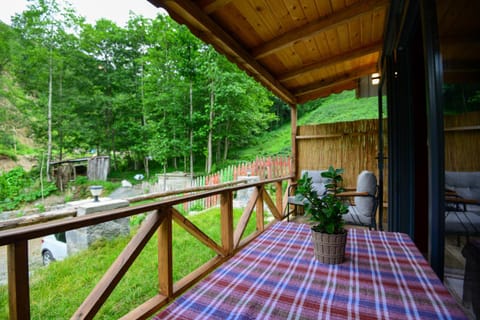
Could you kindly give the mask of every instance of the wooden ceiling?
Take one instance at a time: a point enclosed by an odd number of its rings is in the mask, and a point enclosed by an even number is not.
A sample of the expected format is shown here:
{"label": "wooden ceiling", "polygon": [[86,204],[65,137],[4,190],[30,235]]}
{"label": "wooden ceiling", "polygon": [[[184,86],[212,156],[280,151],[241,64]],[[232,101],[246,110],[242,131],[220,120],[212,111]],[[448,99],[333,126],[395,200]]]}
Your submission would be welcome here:
{"label": "wooden ceiling", "polygon": [[443,61],[444,75],[444,81],[447,83],[456,83],[460,82],[475,83],[480,83],[480,0],[438,0],[437,5],[437,16],[439,28],[440,49]]}
{"label": "wooden ceiling", "polygon": [[389,0],[187,0],[148,0],[155,5],[165,8],[173,19],[182,24],[186,24],[195,35],[211,45],[285,101],[293,105],[345,90],[357,88],[359,78],[379,71],[379,65],[389,4]]}

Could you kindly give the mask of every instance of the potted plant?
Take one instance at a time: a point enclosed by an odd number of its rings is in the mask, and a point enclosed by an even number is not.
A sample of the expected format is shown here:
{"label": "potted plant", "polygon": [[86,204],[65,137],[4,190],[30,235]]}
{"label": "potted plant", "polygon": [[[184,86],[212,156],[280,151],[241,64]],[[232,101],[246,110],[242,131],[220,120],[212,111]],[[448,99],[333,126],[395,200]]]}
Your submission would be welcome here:
{"label": "potted plant", "polygon": [[343,180],[342,175],[344,169],[334,169],[331,165],[328,170],[322,173],[322,177],[328,178],[330,182],[324,186],[327,190],[326,194],[320,195],[312,187],[312,180],[306,173],[298,182],[296,193],[306,198],[305,205],[305,213],[310,216],[310,220],[314,223],[312,227],[312,239],[314,246],[315,257],[322,263],[335,264],[342,263],[344,260],[345,249],[347,234],[342,216],[348,212],[348,208],[336,194],[343,191],[342,184]]}

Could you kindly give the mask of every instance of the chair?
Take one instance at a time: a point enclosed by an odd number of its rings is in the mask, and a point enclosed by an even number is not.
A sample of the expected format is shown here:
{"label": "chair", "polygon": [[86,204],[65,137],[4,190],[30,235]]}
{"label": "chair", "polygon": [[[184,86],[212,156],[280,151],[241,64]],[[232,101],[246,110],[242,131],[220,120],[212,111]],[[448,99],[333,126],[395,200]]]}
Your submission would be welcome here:
{"label": "chair", "polygon": [[[298,209],[303,207],[306,200],[303,196],[299,195],[295,195],[295,189],[297,184],[295,182],[289,186],[288,191],[288,197],[287,204],[285,208],[286,212],[287,221],[289,221],[289,217],[292,213],[296,215],[298,213]],[[319,195],[323,195],[326,193],[326,189],[325,185],[329,183],[329,179],[321,177],[321,173],[327,170],[301,170],[301,178],[306,172],[312,179],[312,185]],[[294,206],[292,210],[290,210],[290,205]]]}
{"label": "chair", "polygon": [[371,229],[377,229],[376,218],[376,212],[378,205],[378,200],[377,193],[378,189],[376,176],[372,172],[364,170],[357,176],[357,185],[355,191],[348,191],[337,194],[336,196],[350,199],[348,202],[348,213],[343,216],[346,224],[356,225],[368,227]]}

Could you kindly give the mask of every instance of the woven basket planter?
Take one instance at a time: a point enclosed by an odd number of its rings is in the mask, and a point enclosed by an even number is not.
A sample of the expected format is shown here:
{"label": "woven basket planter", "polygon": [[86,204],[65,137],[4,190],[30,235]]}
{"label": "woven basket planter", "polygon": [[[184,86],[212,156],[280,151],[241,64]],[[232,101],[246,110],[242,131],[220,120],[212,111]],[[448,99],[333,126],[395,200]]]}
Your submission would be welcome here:
{"label": "woven basket planter", "polygon": [[312,241],[314,245],[314,253],[317,260],[322,263],[327,264],[339,264],[344,261],[346,241],[347,237],[347,232],[340,234],[328,234],[324,233],[316,232],[312,230]]}

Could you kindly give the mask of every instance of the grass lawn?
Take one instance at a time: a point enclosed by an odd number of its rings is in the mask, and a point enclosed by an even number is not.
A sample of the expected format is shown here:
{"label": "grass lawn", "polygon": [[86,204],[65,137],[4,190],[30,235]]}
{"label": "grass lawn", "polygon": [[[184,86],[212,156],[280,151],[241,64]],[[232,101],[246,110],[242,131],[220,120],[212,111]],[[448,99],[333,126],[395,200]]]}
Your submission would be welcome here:
{"label": "grass lawn", "polygon": [[[130,237],[124,237],[109,241],[104,241],[97,243],[87,250],[77,255],[72,256],[61,262],[52,263],[49,267],[44,267],[36,271],[30,278],[31,314],[31,319],[66,319],[70,318],[129,241]],[[157,252],[157,238],[155,234],[102,308],[95,319],[117,319],[155,295],[158,287],[157,280],[157,269],[158,265]],[[173,275],[175,282],[215,256],[214,252],[206,247],[194,238],[183,229],[174,223],[173,228]],[[189,217],[192,222],[218,243],[220,239],[220,210],[215,208]],[[0,319],[8,319],[8,290],[6,286],[0,286]],[[255,219],[253,213],[245,234],[249,234],[255,230]],[[235,223],[241,216],[242,210],[234,209]]]}

